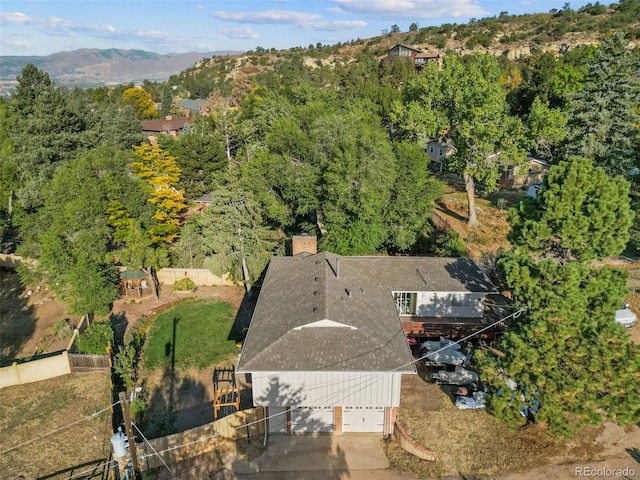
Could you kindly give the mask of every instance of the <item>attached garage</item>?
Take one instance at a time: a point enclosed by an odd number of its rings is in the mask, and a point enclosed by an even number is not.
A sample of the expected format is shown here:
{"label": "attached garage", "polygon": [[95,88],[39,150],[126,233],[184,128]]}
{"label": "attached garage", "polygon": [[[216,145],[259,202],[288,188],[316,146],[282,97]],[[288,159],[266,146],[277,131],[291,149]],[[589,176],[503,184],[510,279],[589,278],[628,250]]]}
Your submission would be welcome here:
{"label": "attached garage", "polygon": [[329,433],[333,432],[334,417],[333,412],[333,407],[295,407],[291,409],[291,429],[292,433],[324,432]]}
{"label": "attached garage", "polygon": [[384,433],[385,411],[385,407],[352,407],[343,407],[343,426],[342,430],[344,433],[351,432],[369,432]]}

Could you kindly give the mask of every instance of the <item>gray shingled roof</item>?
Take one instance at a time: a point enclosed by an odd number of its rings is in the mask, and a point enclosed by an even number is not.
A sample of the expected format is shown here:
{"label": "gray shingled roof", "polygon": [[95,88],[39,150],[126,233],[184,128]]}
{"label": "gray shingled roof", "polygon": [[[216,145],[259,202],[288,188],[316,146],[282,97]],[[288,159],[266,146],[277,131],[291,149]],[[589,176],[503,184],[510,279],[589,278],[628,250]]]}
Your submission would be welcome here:
{"label": "gray shingled roof", "polygon": [[470,258],[421,257],[352,257],[361,264],[361,268],[366,269],[374,276],[380,277],[380,281],[385,283],[389,291],[456,292],[474,292],[497,293],[497,289],[474,260]]}
{"label": "gray shingled roof", "polygon": [[[327,252],[314,255],[304,253],[291,257],[275,257],[271,259],[245,342],[237,371],[397,371],[401,373],[416,372],[392,295],[392,291],[495,291],[495,287],[487,279],[472,260],[418,257],[343,257]],[[343,327],[303,327],[325,319],[347,326]]]}

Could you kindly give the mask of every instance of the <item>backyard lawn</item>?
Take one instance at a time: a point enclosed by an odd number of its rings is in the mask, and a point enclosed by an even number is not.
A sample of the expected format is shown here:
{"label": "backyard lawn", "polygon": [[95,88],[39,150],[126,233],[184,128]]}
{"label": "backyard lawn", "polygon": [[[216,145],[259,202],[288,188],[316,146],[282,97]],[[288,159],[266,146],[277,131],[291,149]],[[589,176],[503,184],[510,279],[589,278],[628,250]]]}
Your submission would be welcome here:
{"label": "backyard lawn", "polygon": [[145,369],[161,369],[168,368],[182,370],[193,368],[202,369],[220,362],[235,352],[235,339],[231,333],[235,316],[233,305],[225,302],[206,300],[194,300],[181,303],[158,315],[148,332],[147,341],[144,347],[142,360]]}

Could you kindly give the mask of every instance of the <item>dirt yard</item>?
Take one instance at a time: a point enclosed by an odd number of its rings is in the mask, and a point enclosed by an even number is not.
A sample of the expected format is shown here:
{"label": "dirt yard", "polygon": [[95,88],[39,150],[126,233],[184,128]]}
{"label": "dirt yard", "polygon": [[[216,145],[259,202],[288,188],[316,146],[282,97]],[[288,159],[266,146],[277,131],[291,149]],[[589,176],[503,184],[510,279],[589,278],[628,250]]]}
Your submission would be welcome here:
{"label": "dirt yard", "polygon": [[55,295],[45,287],[37,286],[29,288],[23,287],[18,276],[14,270],[0,268],[0,362],[4,365],[14,359],[27,358],[35,355],[58,351],[66,348],[71,336],[73,327],[78,323],[81,317],[69,315],[66,304],[56,299]]}
{"label": "dirt yard", "polygon": [[463,476],[470,479],[479,476],[490,478],[509,472],[522,472],[551,466],[584,462],[608,461],[626,464],[637,471],[640,467],[632,454],[640,443],[640,425],[623,428],[609,422],[598,428],[587,428],[569,442],[553,442],[547,438],[543,429],[535,425],[513,430],[481,410],[461,410],[455,407],[452,387],[436,385],[429,380],[425,368],[419,365],[419,375],[403,377],[399,421],[415,440],[439,454],[439,462],[422,461],[405,452],[394,441],[387,445],[387,455],[393,467],[421,478],[440,478],[450,476]]}

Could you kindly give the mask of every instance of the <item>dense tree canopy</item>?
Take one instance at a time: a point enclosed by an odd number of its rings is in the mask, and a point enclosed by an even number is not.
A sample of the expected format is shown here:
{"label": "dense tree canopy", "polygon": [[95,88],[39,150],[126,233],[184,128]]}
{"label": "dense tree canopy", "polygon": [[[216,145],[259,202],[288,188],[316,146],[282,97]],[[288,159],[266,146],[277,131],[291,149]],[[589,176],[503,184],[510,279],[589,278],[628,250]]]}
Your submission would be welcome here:
{"label": "dense tree canopy", "polygon": [[[488,192],[494,188],[499,165],[522,161],[525,144],[534,155],[556,162],[565,127],[565,108],[567,91],[594,92],[595,73],[585,67],[593,49],[574,49],[557,60],[549,55],[535,55],[528,64],[484,55],[467,56],[447,55],[442,70],[431,62],[418,74],[410,62],[379,63],[367,45],[353,62],[325,61],[338,48],[320,45],[294,50],[285,55],[260,48],[247,56],[247,63],[260,68],[274,55],[280,61],[252,76],[247,69],[235,76],[229,74],[235,63],[221,58],[201,68],[189,69],[172,80],[179,88],[146,81],[144,90],[131,85],[86,90],[58,88],[45,73],[30,65],[24,69],[12,99],[0,102],[0,184],[2,229],[14,232],[21,251],[46,264],[50,281],[67,285],[60,295],[76,296],[81,282],[108,298],[114,267],[123,265],[151,270],[166,265],[210,265],[219,272],[225,268],[254,282],[270,255],[282,251],[283,238],[302,231],[321,233],[320,247],[344,254],[402,253],[414,251],[431,231],[428,224],[435,199],[443,193],[441,183],[429,175],[425,140],[448,140],[456,149],[447,167],[464,176],[469,200],[469,222],[475,223],[474,190],[479,182]],[[533,204],[524,203],[514,221],[514,232],[521,232],[516,244],[548,254],[587,259],[620,248],[629,216],[620,209],[612,216],[598,213],[624,197],[625,183],[605,181],[600,174],[581,171],[577,177],[589,176],[593,191],[581,194],[565,185],[566,195],[555,194],[550,186]],[[191,122],[180,137],[161,137],[158,148],[142,142],[140,119],[156,116],[154,103],[163,97],[165,114],[172,95],[209,98],[211,112]],[[187,201],[215,191],[218,208],[186,222]],[[75,194],[61,200],[64,175],[87,199],[81,201]],[[612,61],[611,69],[619,72],[634,79],[630,63]],[[562,218],[579,197],[586,201],[569,222]],[[597,247],[583,247],[585,231],[597,232]],[[78,246],[90,234],[94,255],[79,252]],[[9,229],[9,209],[15,209],[14,229]],[[509,115],[507,92],[513,108],[522,118]],[[105,308],[89,302],[77,308]],[[67,225],[74,214],[79,218],[76,226]],[[97,219],[92,225],[83,209]],[[318,60],[310,68],[308,55]],[[543,213],[551,207],[561,213]],[[88,184],[78,184],[84,174]],[[114,165],[105,164],[111,155]]]}
{"label": "dense tree canopy", "polygon": [[411,77],[402,94],[402,102],[395,105],[391,117],[403,135],[408,135],[423,144],[427,141],[449,141],[455,149],[448,163],[448,168],[463,175],[468,199],[468,223],[472,226],[478,225],[475,208],[475,183],[483,183],[487,191],[495,190],[498,177],[498,163],[515,164],[523,162],[525,141],[523,124],[519,119],[509,115],[505,93],[499,83],[500,72],[495,57],[488,55],[477,55],[463,59],[453,53],[446,56],[442,70],[435,65],[428,65],[419,76]]}
{"label": "dense tree canopy", "polygon": [[640,101],[640,57],[631,51],[621,32],[604,40],[594,60],[589,62],[583,89],[570,95],[567,112],[569,120],[566,150],[568,154],[586,157],[594,160],[595,164],[605,169],[608,174],[628,176],[634,167],[640,168],[640,112],[638,108]]}
{"label": "dense tree canopy", "polygon": [[142,88],[138,87],[132,87],[124,91],[122,95],[122,100],[124,104],[130,106],[139,120],[150,119],[156,117],[158,113],[156,109],[155,104],[150,94]]}
{"label": "dense tree canopy", "polygon": [[188,231],[191,236],[196,231],[200,239],[200,245],[194,245],[190,236],[177,245],[183,257],[189,257],[191,262],[196,257],[202,257],[204,265],[220,276],[229,272],[236,281],[242,279],[249,285],[259,278],[278,245],[277,232],[267,227],[262,216],[262,209],[251,193],[241,190],[233,179],[212,192],[212,203],[202,214],[190,220]]}
{"label": "dense tree canopy", "polygon": [[148,228],[153,244],[172,244],[179,235],[180,219],[181,215],[186,208],[182,191],[176,188],[180,178],[181,172],[175,158],[169,155],[158,147],[145,143],[134,147],[138,160],[131,163],[131,170],[142,182],[143,188],[149,195],[148,201],[156,207],[152,218],[155,222]]}
{"label": "dense tree canopy", "polygon": [[513,231],[511,238],[516,248],[502,256],[498,262],[499,271],[505,285],[528,313],[512,323],[498,344],[505,354],[499,357],[480,351],[476,358],[483,380],[495,393],[490,397],[489,411],[514,425],[522,421],[521,414],[547,426],[553,436],[568,437],[583,427],[613,420],[624,425],[640,421],[640,349],[614,320],[626,291],[627,272],[609,267],[594,267],[591,261],[620,253],[625,246],[632,217],[629,205],[629,184],[621,177],[609,177],[601,167],[594,168],[590,159],[574,158],[552,167],[536,199],[525,198],[511,216]]}
{"label": "dense tree canopy", "polygon": [[579,158],[572,158],[551,168],[545,180],[543,189],[535,199],[528,198],[521,202],[517,210],[512,211],[511,223],[513,228],[512,241],[530,251],[566,260],[576,259],[586,261],[618,254],[624,249],[629,239],[628,232],[633,220],[634,215],[630,208],[629,197],[629,184],[623,177],[609,177],[601,167],[594,167],[590,160]]}
{"label": "dense tree canopy", "polygon": [[113,265],[107,259],[111,246],[112,231],[106,209],[108,199],[118,199],[123,192],[136,185],[126,174],[126,167],[132,156],[109,148],[100,148],[83,155],[60,168],[55,174],[44,195],[44,205],[37,213],[28,217],[23,228],[24,240],[19,252],[29,257],[38,259],[38,269],[58,296],[67,301],[75,313],[95,312],[101,314],[108,313],[111,304],[118,294],[116,283],[117,273]]}
{"label": "dense tree canopy", "polygon": [[[586,425],[599,425],[604,420],[614,420],[623,425],[639,422],[640,418],[640,346],[633,343],[623,328],[614,322],[615,313],[626,290],[626,272],[609,268],[596,269],[578,262],[559,263],[550,259],[538,263],[525,255],[515,253],[505,256],[500,262],[507,284],[511,286],[518,300],[530,308],[529,318],[513,323],[499,342],[505,357],[496,357],[480,351],[476,359],[481,368],[483,381],[500,393],[491,396],[489,408],[492,413],[514,425],[522,422],[520,408],[536,407],[535,421],[548,425],[551,435],[567,437]],[[505,383],[506,378],[519,384],[513,392]]]}

